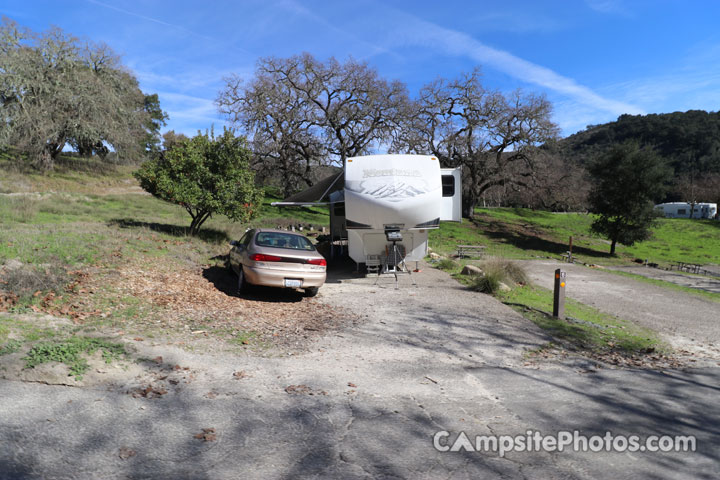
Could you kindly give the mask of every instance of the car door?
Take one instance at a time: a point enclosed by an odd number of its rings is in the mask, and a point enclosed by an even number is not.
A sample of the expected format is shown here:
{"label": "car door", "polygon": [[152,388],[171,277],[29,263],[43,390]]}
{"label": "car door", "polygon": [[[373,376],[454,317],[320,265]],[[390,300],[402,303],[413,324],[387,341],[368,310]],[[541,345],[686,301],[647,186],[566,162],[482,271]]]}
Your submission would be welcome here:
{"label": "car door", "polygon": [[240,240],[236,242],[231,250],[230,255],[230,262],[231,266],[234,271],[239,272],[244,259],[247,255],[248,246],[255,233],[255,230],[251,230],[246,232]]}

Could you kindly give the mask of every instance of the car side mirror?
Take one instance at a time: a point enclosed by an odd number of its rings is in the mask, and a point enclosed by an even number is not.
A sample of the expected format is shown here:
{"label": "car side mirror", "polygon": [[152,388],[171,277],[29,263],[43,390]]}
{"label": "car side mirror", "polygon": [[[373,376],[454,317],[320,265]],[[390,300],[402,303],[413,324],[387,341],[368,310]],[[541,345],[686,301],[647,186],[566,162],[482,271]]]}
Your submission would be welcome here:
{"label": "car side mirror", "polygon": [[233,246],[237,246],[238,244],[238,242],[234,240],[230,242],[230,245]]}

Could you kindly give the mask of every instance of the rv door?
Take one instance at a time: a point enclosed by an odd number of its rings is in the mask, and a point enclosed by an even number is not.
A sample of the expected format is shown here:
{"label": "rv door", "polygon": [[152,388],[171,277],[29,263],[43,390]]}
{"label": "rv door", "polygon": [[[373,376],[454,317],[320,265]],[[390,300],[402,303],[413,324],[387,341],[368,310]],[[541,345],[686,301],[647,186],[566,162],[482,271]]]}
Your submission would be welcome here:
{"label": "rv door", "polygon": [[440,221],[450,221],[461,222],[462,204],[462,191],[461,168],[460,167],[453,169],[449,168],[445,169],[441,169],[442,199]]}

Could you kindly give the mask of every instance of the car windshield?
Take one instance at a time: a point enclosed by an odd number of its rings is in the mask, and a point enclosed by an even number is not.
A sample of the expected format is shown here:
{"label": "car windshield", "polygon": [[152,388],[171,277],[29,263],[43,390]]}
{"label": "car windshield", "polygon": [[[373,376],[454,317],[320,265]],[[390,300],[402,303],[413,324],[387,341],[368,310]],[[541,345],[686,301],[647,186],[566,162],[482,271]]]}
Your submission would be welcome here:
{"label": "car windshield", "polygon": [[315,249],[311,242],[306,237],[289,233],[275,232],[261,232],[257,234],[255,241],[256,245],[266,247],[286,248],[310,251],[314,251]]}

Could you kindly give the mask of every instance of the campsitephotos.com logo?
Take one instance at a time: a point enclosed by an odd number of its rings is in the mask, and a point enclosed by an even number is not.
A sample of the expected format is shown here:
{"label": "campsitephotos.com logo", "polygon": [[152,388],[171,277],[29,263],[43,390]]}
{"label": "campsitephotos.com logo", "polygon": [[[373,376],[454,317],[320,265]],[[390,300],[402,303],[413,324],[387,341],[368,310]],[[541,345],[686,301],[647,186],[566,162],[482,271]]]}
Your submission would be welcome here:
{"label": "campsitephotos.com logo", "polygon": [[440,452],[495,452],[502,458],[509,452],[561,452],[566,451],[599,452],[680,452],[696,451],[696,438],[692,436],[651,435],[644,437],[636,435],[615,435],[607,430],[604,435],[585,436],[578,431],[560,431],[552,435],[544,435],[539,431],[527,430],[524,435],[477,435],[472,437],[461,431],[454,435],[447,431],[436,432],[433,437],[433,447]]}

